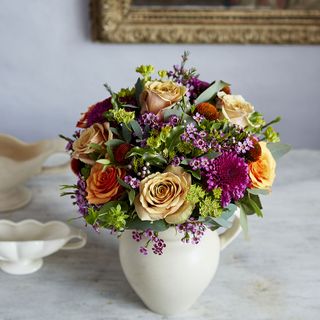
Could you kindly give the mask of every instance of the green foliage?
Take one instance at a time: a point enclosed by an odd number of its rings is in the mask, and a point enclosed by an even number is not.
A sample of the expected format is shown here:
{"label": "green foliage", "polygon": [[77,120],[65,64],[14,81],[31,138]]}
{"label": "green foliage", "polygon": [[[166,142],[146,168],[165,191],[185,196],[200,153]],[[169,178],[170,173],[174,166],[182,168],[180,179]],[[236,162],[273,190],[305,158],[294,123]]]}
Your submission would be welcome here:
{"label": "green foliage", "polygon": [[202,103],[203,102],[207,102],[211,101],[216,97],[217,93],[225,87],[231,85],[221,80],[218,81],[215,81],[212,85],[199,95],[196,100],[196,104]]}
{"label": "green foliage", "polygon": [[250,115],[249,120],[249,122],[251,126],[256,127],[260,127],[265,125],[266,123],[264,119],[262,114],[258,112],[254,112]]}
{"label": "green foliage", "polygon": [[167,230],[169,228],[169,224],[166,223],[165,220],[149,221],[143,221],[137,216],[130,220],[128,221],[126,227],[127,229],[142,230],[151,229],[158,232]]}
{"label": "green foliage", "polygon": [[86,223],[93,225],[97,225],[103,228],[109,228],[113,229],[117,231],[121,231],[125,229],[126,225],[126,221],[129,216],[125,211],[120,202],[112,201],[114,202],[109,203],[101,208],[100,210],[96,210],[95,208],[91,207],[88,208],[88,213],[85,217]]}
{"label": "green foliage", "polygon": [[275,132],[273,128],[274,127],[269,126],[264,132],[265,138],[267,142],[271,142],[273,143],[280,142],[280,140],[279,133]]}
{"label": "green foliage", "polygon": [[213,190],[212,195],[208,195],[200,202],[200,206],[199,212],[201,216],[205,218],[209,216],[210,216],[215,218],[220,217],[223,212],[223,208],[221,206],[221,195],[222,191],[221,188],[217,188]]}
{"label": "green foliage", "polygon": [[167,71],[165,70],[160,70],[159,69],[158,74],[160,77],[162,79],[167,77]]}
{"label": "green foliage", "polygon": [[251,215],[256,213],[258,217],[263,217],[263,215],[262,210],[261,212],[262,207],[259,196],[258,195],[247,192],[246,192],[244,197],[240,200],[237,203],[240,208],[240,205],[243,211],[244,211],[246,215]]}
{"label": "green foliage", "polygon": [[81,167],[80,173],[81,171],[81,174],[86,181],[90,175],[91,169],[92,168],[88,165],[85,165],[82,169]]}
{"label": "green foliage", "polygon": [[141,66],[136,68],[136,72],[141,74],[143,77],[145,81],[147,81],[151,80],[151,76],[154,72],[155,70],[154,66],[150,65],[141,65]]}
{"label": "green foliage", "polygon": [[287,144],[275,143],[268,143],[267,146],[273,156],[275,160],[277,160],[281,157],[287,153],[291,150],[291,146]]}
{"label": "green foliage", "polygon": [[133,95],[135,91],[135,88],[123,88],[117,93],[117,97],[120,98],[121,98]]}
{"label": "green foliage", "polygon": [[110,109],[106,114],[107,117],[110,121],[110,117],[119,123],[123,123],[127,125],[130,121],[134,120],[135,116],[135,113],[132,111],[127,111],[121,108],[117,110],[113,109]]}
{"label": "green foliage", "polygon": [[187,200],[188,201],[194,205],[201,201],[205,197],[206,193],[203,188],[199,185],[195,184],[192,184],[189,190],[186,198]]}

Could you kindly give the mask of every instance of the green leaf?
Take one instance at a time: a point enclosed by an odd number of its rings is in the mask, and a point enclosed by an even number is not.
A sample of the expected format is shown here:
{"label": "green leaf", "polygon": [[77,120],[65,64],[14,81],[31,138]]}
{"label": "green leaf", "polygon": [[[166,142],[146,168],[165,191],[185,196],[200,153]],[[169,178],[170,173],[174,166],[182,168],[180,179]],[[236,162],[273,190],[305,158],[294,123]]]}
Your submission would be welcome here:
{"label": "green leaf", "polygon": [[180,140],[180,137],[182,133],[183,133],[185,129],[184,126],[178,126],[174,128],[173,128],[170,134],[166,140],[167,147],[169,152],[173,150],[173,149]]}
{"label": "green leaf", "polygon": [[232,224],[232,223],[220,217],[215,218],[213,217],[207,217],[209,218],[216,222],[216,223],[222,227],[226,228],[230,228]]}
{"label": "green leaf", "polygon": [[129,143],[130,143],[132,137],[131,134],[130,130],[128,129],[126,125],[122,125],[122,130],[121,128],[122,135],[126,142]]}
{"label": "green leaf", "polygon": [[207,157],[208,159],[212,159],[218,157],[221,153],[213,151],[211,151],[207,153],[201,156],[203,157]]}
{"label": "green leaf", "polygon": [[142,139],[143,135],[142,130],[139,124],[136,120],[132,120],[129,124],[132,128],[134,132],[139,139]]}
{"label": "green leaf", "polygon": [[111,148],[108,144],[107,147],[107,153],[111,162],[114,162],[114,156]]}
{"label": "green leaf", "polygon": [[196,104],[203,103],[201,102],[206,102],[210,101],[215,98],[215,97],[220,90],[227,86],[229,86],[229,84],[221,80],[217,81],[215,81],[212,85],[199,95],[197,99],[196,100]]}
{"label": "green leaf", "polygon": [[253,201],[250,197],[249,200],[249,201],[251,205],[256,213],[258,217],[263,217],[263,214],[259,207],[256,203],[257,202]]}
{"label": "green leaf", "polygon": [[139,78],[138,78],[135,84],[135,95],[136,101],[140,102],[140,96],[142,92],[144,89],[144,85],[143,81]]}
{"label": "green leaf", "polygon": [[108,159],[100,159],[95,162],[105,165],[109,165],[110,164],[110,160]]}
{"label": "green leaf", "polygon": [[98,214],[103,214],[107,212],[110,208],[115,207],[119,204],[119,201],[111,201],[107,203],[100,208],[98,212],[100,213]]}
{"label": "green leaf", "polygon": [[270,191],[266,189],[262,189],[254,188],[252,189],[247,189],[248,193],[255,195],[269,195],[270,193]]}
{"label": "green leaf", "polygon": [[235,211],[239,208],[236,205],[231,203],[231,204],[228,205],[228,207],[224,208],[222,215],[221,213],[221,218],[224,218],[222,219],[227,220],[234,215]]}
{"label": "green leaf", "polygon": [[185,170],[190,173],[191,173],[192,176],[198,180],[201,180],[201,177],[200,170],[195,170],[197,171],[191,170]]}
{"label": "green leaf", "polygon": [[151,229],[158,232],[167,230],[169,227],[169,226],[164,220],[150,221],[143,221],[138,217],[137,217],[132,220],[127,222],[126,228],[128,229],[141,230]]}
{"label": "green leaf", "polygon": [[291,150],[291,146],[287,144],[277,143],[268,143],[267,146],[273,156],[275,160],[277,160],[281,157],[287,153]]}
{"label": "green leaf", "polygon": [[135,194],[135,190],[132,189],[128,194],[128,198],[129,198],[130,205],[133,205],[136,193]]}
{"label": "green leaf", "polygon": [[243,209],[242,204],[240,207],[240,224],[243,231],[245,235],[245,237],[248,237],[248,227],[247,216],[244,210]]}
{"label": "green leaf", "polygon": [[129,190],[132,190],[131,186],[124,182],[121,178],[117,177],[117,180],[120,185]]}
{"label": "green leaf", "polygon": [[177,109],[178,108],[171,108],[173,109],[168,109],[164,111],[164,120],[166,121],[173,115],[175,115],[179,117],[180,119],[181,117],[184,113],[182,109],[181,108]]}
{"label": "green leaf", "polygon": [[147,151],[147,149],[139,147],[134,147],[127,153],[126,158],[128,158],[129,157],[138,155],[139,156],[143,156]]}
{"label": "green leaf", "polygon": [[110,129],[112,132],[114,134],[119,137],[121,136],[121,135],[118,129],[113,127],[110,127]]}
{"label": "green leaf", "polygon": [[112,139],[105,143],[107,145],[105,146],[115,147],[120,145],[124,143],[125,143],[125,141],[118,139]]}

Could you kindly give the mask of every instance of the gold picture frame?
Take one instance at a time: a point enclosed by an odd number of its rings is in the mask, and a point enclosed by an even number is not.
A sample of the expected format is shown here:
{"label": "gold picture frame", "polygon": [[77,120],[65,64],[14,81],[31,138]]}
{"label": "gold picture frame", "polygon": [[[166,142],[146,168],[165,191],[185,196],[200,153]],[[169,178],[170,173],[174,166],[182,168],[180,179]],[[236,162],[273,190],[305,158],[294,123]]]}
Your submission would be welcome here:
{"label": "gold picture frame", "polygon": [[219,10],[208,7],[189,8],[140,6],[131,6],[131,0],[91,0],[90,9],[92,28],[92,39],[96,41],[116,43],[247,43],[270,44],[320,44],[320,9],[288,9],[284,10],[278,9],[259,10],[251,9],[233,9]]}

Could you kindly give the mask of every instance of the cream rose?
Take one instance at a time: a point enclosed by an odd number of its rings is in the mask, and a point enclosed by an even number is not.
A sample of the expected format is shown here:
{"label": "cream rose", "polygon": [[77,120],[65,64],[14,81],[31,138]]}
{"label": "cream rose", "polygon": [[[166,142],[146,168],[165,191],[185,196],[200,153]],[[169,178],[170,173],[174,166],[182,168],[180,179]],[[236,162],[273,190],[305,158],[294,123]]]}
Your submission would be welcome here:
{"label": "cream rose", "polygon": [[105,143],[113,138],[112,130],[111,132],[110,127],[109,121],[102,124],[98,123],[94,124],[90,127],[82,131],[79,138],[73,143],[73,149],[74,151],[72,155],[73,158],[78,159],[85,163],[93,165],[96,162],[90,158],[89,154],[93,153],[96,149],[89,145],[91,144],[95,144],[99,145],[103,147]]}
{"label": "cream rose", "polygon": [[164,109],[169,108],[175,103],[182,99],[186,92],[186,87],[177,84],[171,81],[167,81],[163,82],[159,81],[150,81],[145,84],[144,91],[140,94],[141,113],[151,112],[157,115],[162,119]]}
{"label": "cream rose", "polygon": [[184,223],[191,215],[193,208],[192,204],[187,201],[186,197],[191,185],[191,175],[185,172],[182,167],[168,166],[164,173],[156,173],[150,175],[141,181],[139,189],[139,193],[136,197],[134,202],[136,211],[140,219],[143,220],[153,221],[163,219],[172,224]]}
{"label": "cream rose", "polygon": [[229,95],[222,91],[218,93],[218,98],[221,99],[219,104],[223,117],[230,121],[232,123],[244,127],[248,126],[249,122],[249,117],[254,111],[254,107],[248,102],[240,95]]}

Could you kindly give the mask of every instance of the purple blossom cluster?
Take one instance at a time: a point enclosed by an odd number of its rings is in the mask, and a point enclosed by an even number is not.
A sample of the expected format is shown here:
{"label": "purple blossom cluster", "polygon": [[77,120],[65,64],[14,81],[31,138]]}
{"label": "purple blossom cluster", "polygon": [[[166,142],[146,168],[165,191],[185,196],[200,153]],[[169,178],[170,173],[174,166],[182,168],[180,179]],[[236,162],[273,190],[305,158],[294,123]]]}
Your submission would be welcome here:
{"label": "purple blossom cluster", "polygon": [[182,141],[192,143],[193,146],[198,149],[204,152],[206,152],[211,148],[211,144],[206,141],[207,134],[204,130],[198,131],[198,130],[193,123],[188,123],[190,124],[187,124],[185,132],[181,135],[181,139]]}
{"label": "purple blossom cluster", "polygon": [[74,194],[71,198],[75,199],[74,203],[73,204],[78,206],[78,210],[82,216],[86,216],[88,213],[88,202],[86,198],[87,193],[86,190],[86,183],[84,179],[81,175],[78,175],[77,189],[76,189]]}
{"label": "purple blossom cluster", "polygon": [[182,242],[187,243],[198,244],[203,236],[206,230],[206,226],[203,223],[196,220],[192,217],[189,220],[182,224],[177,225],[176,228],[177,231],[184,234],[184,236],[181,240]]}
{"label": "purple blossom cluster", "polygon": [[171,164],[171,165],[175,166],[179,166],[181,163],[185,158],[184,156],[175,156],[172,161]]}
{"label": "purple blossom cluster", "polygon": [[198,112],[196,112],[193,116],[193,118],[198,124],[206,118]]}
{"label": "purple blossom cluster", "polygon": [[209,191],[216,188],[222,188],[221,203],[224,208],[229,205],[232,200],[236,201],[242,198],[246,189],[249,185],[250,181],[248,173],[248,166],[244,159],[240,157],[235,153],[231,152],[223,152],[219,157],[209,160],[207,165],[200,167],[202,175],[206,178],[207,187]]}
{"label": "purple blossom cluster", "polygon": [[243,142],[239,141],[235,146],[235,149],[236,153],[240,155],[243,154],[247,153],[250,149],[254,147],[254,142],[252,138],[251,137],[247,137]]}
{"label": "purple blossom cluster", "polygon": [[148,247],[151,242],[152,244],[152,250],[154,254],[161,255],[163,254],[163,251],[166,246],[166,245],[163,239],[158,238],[158,233],[152,230],[153,229],[148,229],[144,231],[132,231],[132,236],[133,240],[139,242],[145,239],[146,239],[146,243],[143,247],[142,245],[139,249],[139,252],[144,255],[148,255]]}
{"label": "purple blossom cluster", "polygon": [[124,182],[130,186],[134,189],[138,189],[140,185],[140,180],[138,178],[130,176],[131,175],[128,175],[124,177]]}
{"label": "purple blossom cluster", "polygon": [[162,124],[159,118],[156,114],[150,112],[146,112],[139,117],[138,122],[140,125],[141,126],[146,127],[144,126],[148,126],[152,129],[160,129],[162,126]]}

